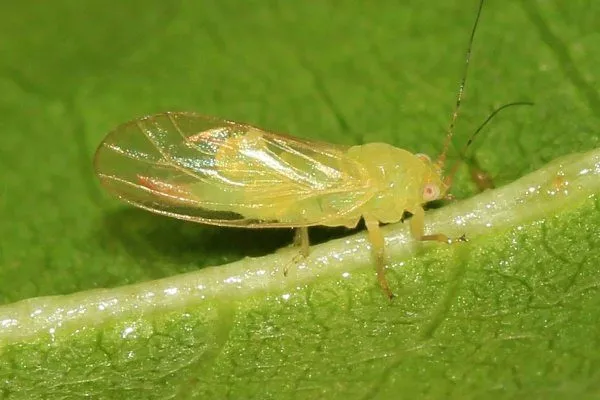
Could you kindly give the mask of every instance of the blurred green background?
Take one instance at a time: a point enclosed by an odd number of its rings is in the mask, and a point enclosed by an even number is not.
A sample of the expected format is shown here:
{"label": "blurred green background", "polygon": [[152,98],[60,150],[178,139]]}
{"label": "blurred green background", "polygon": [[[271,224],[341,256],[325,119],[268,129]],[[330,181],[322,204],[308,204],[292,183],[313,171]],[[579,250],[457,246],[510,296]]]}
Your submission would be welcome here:
{"label": "blurred green background", "polygon": [[[25,2],[5,4],[0,29],[0,127],[2,131],[0,153],[0,282],[11,282],[1,290],[0,301],[6,303],[33,296],[59,294],[96,287],[111,287],[197,268],[198,257],[217,264],[254,251],[246,243],[251,240],[266,252],[279,246],[271,233],[242,232],[193,226],[121,207],[100,191],[91,164],[95,148],[106,133],[118,124],[139,116],[167,110],[189,110],[255,124],[269,130],[342,143],[385,141],[416,152],[439,153],[462,70],[466,43],[478,2],[442,1],[432,3],[383,1],[369,5],[351,2],[224,1],[216,2],[126,2],[109,6],[104,2],[63,0],[44,4]],[[502,183],[537,167],[558,155],[597,146],[599,105],[597,68],[598,8],[593,2],[504,2],[491,0],[486,4],[475,45],[471,74],[455,143],[461,144],[493,107],[514,100],[535,100],[535,109],[508,111],[496,120],[476,143],[478,162]],[[234,240],[235,246],[220,246],[220,242]]]}
{"label": "blurred green background", "polygon": [[[0,305],[38,296],[67,294],[94,288],[109,288],[168,276],[253,255],[268,254],[292,238],[291,232],[251,231],[207,227],[156,216],[120,204],[101,191],[92,168],[93,152],[106,133],[117,125],[135,117],[167,110],[188,110],[253,124],[268,130],[347,144],[381,141],[434,156],[438,154],[454,104],[457,87],[464,64],[464,52],[477,7],[477,0],[395,1],[358,2],[325,0],[297,1],[135,1],[120,2],[59,0],[51,2],[5,2],[2,7],[0,38]],[[465,99],[454,142],[460,146],[494,107],[511,101],[532,100],[536,107],[509,110],[495,119],[474,145],[476,160],[500,184],[507,183],[561,155],[598,147],[600,114],[599,78],[600,3],[592,1],[543,0],[487,0],[476,39]],[[457,194],[468,197],[474,191],[463,175],[457,186]]]}

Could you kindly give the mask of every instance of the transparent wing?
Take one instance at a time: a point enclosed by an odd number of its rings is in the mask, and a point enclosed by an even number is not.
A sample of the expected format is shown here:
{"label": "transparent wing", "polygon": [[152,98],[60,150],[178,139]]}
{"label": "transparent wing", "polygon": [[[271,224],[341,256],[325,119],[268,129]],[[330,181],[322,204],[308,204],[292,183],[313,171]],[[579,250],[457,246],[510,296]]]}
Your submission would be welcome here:
{"label": "transparent wing", "polygon": [[211,224],[246,227],[309,226],[342,219],[367,201],[370,196],[368,176],[363,166],[346,156],[347,147],[300,139],[266,132],[251,126],[190,113],[163,113],[128,122],[109,133],[96,152],[95,167],[102,184],[111,192],[121,199],[144,209],[182,219]]}

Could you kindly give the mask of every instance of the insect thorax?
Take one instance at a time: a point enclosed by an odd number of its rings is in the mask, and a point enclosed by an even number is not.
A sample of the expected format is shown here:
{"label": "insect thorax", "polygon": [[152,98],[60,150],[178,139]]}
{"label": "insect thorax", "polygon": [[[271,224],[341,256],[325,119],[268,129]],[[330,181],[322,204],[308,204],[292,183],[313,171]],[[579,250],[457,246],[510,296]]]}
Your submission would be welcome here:
{"label": "insect thorax", "polygon": [[348,150],[348,155],[363,165],[370,175],[374,193],[371,199],[361,207],[362,214],[374,218],[383,223],[393,223],[401,220],[405,211],[410,211],[422,205],[422,193],[425,177],[428,172],[424,162],[408,151],[383,143],[371,143],[366,145],[354,146]]}

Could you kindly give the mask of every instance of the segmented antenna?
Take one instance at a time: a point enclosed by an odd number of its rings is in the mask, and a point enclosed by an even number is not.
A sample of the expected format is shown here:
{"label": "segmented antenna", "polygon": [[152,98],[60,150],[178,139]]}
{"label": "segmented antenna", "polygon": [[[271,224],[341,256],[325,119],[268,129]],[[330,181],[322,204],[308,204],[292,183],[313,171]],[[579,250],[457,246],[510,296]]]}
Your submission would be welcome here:
{"label": "segmented antenna", "polygon": [[469,138],[467,142],[463,148],[460,152],[461,158],[464,158],[467,149],[473,142],[475,138],[479,133],[493,118],[497,114],[501,111],[509,107],[516,106],[526,105],[533,106],[534,104],[533,102],[525,101],[518,102],[514,102],[505,104],[493,110],[483,123],[479,126]]}
{"label": "segmented antenna", "polygon": [[437,162],[441,169],[443,170],[447,155],[447,152],[450,146],[452,137],[454,132],[455,123],[458,116],[464,90],[468,73],[468,69],[470,61],[472,46],[483,6],[485,0],[480,0],[476,18],[473,26],[467,48],[466,57],[462,79],[460,84],[455,107],[443,148],[443,150],[438,159]]}
{"label": "segmented antenna", "polygon": [[520,102],[514,102],[505,104],[493,110],[487,118],[480,125],[469,138],[467,142],[464,146],[459,152],[460,158],[455,163],[452,168],[450,172],[445,179],[445,183],[447,186],[451,186],[454,177],[461,163],[465,161],[466,157],[466,152],[469,147],[473,142],[476,137],[489,122],[501,111],[509,107],[525,105],[533,106],[535,104],[532,102],[522,101]]}

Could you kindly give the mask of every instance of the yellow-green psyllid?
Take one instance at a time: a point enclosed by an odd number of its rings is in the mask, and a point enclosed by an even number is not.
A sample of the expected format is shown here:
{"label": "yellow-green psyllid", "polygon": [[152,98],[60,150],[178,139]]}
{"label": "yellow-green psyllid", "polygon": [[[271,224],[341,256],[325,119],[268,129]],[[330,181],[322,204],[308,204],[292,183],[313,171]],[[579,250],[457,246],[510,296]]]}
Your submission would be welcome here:
{"label": "yellow-green psyllid", "polygon": [[443,152],[435,162],[425,155],[417,154],[382,143],[348,146],[336,145],[267,132],[252,126],[186,112],[169,112],[141,118],[124,124],[109,133],[96,152],[95,167],[102,184],[120,199],[149,211],[181,219],[215,225],[254,228],[287,227],[298,228],[296,240],[301,245],[303,255],[308,256],[308,240],[307,227],[319,225],[355,227],[361,218],[365,221],[377,267],[378,281],[387,295],[393,297],[385,276],[384,241],[379,224],[399,222],[407,211],[411,213],[410,224],[412,235],[419,240],[450,241],[444,234],[424,235],[424,203],[445,197],[451,180],[443,177],[443,168],[464,88],[472,43],[484,0],[481,0],[469,42],[464,73]]}

